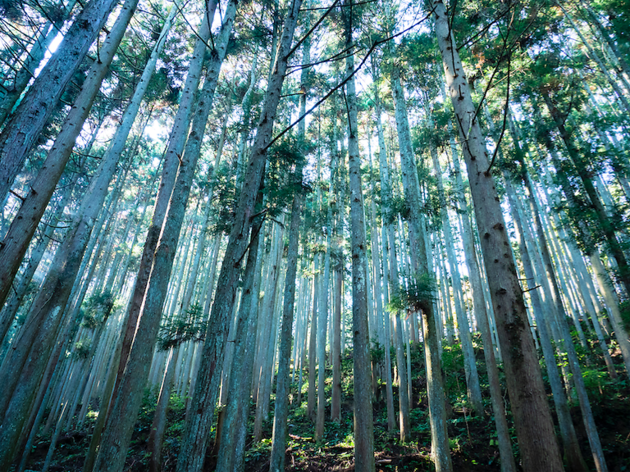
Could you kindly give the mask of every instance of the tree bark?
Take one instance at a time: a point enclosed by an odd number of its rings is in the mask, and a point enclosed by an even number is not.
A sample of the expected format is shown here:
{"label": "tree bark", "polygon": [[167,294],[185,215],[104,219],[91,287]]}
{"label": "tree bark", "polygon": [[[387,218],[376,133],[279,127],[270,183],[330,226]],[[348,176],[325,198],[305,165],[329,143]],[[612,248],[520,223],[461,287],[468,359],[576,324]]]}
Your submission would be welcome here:
{"label": "tree bark", "polygon": [[81,90],[65,120],[52,148],[34,182],[30,185],[30,189],[14,219],[0,247],[0,257],[4,262],[0,267],[0,306],[5,300],[25,253],[73,150],[76,140],[87,118],[102,81],[106,74],[136,8],[138,0],[126,0],[121,12],[100,51],[100,61],[95,62],[90,69]]}
{"label": "tree bark", "polygon": [[284,464],[287,432],[288,402],[290,379],[289,371],[290,353],[293,338],[292,334],[294,313],[295,291],[299,242],[299,231],[301,222],[302,202],[302,169],[299,165],[296,174],[296,187],[293,201],[289,234],[289,243],[287,255],[287,271],[285,279],[283,310],[277,379],[275,409],[270,466],[270,472],[277,472],[284,471]]}
{"label": "tree bark", "polygon": [[498,196],[490,169],[483,135],[476,119],[472,121],[475,112],[468,84],[455,43],[444,4],[441,0],[433,1],[437,39],[443,60],[448,90],[455,111],[460,137],[462,141],[476,217],[496,321],[497,329],[503,353],[506,376],[523,464],[524,472],[534,472],[540,470],[558,472],[564,469],[558,447],[533,340],[528,324],[527,315]]}
{"label": "tree bark", "polygon": [[143,391],[148,375],[171,271],[189,195],[200,151],[201,144],[223,60],[227,50],[228,42],[236,12],[237,2],[233,0],[227,4],[220,32],[216,42],[217,48],[212,52],[203,88],[198,98],[191,132],[188,138],[183,158],[179,159],[180,163],[177,177],[173,187],[162,186],[158,195],[168,193],[170,200],[159,240],[154,254],[152,268],[136,333],[119,389],[114,396],[114,405],[107,420],[94,470],[99,471],[115,471],[122,470],[133,429],[142,399]]}
{"label": "tree bark", "polygon": [[[352,272],[353,354],[354,389],[354,442],[355,470],[365,472],[375,471],[373,419],[371,385],[370,335],[368,326],[366,261],[367,257],[367,247],[365,231],[361,171],[361,158],[359,150],[357,108],[354,76],[351,76],[346,85],[348,116],[348,150],[349,160]],[[351,8],[344,8],[343,17],[345,29],[346,46],[353,46],[352,31],[353,21]],[[346,73],[349,77],[354,71],[354,55],[348,55],[346,59]],[[346,0],[343,5],[352,6],[352,0]]]}
{"label": "tree bark", "polygon": [[77,17],[64,37],[56,52],[40,73],[13,115],[6,124],[0,136],[0,198],[3,203],[28,154],[37,141],[40,133],[53,112],[66,86],[81,63],[118,0],[91,0]]}
{"label": "tree bark", "polygon": [[455,176],[455,188],[457,208],[461,216],[463,241],[466,264],[468,269],[473,295],[473,308],[475,312],[475,317],[481,331],[491,399],[497,433],[501,462],[501,472],[515,472],[516,468],[509,430],[506,418],[505,409],[500,384],[497,362],[495,356],[490,327],[484,299],[483,288],[473,235],[473,231],[470,219],[461,176],[460,162],[457,150],[454,146],[452,149],[453,169]]}
{"label": "tree bark", "polygon": [[268,80],[268,87],[255,140],[235,214],[234,220],[225,254],[203,350],[199,372],[183,439],[177,467],[178,472],[190,472],[202,469],[205,454],[206,442],[211,426],[221,373],[218,367],[222,364],[226,333],[226,320],[231,312],[241,260],[247,246],[254,206],[264,168],[266,152],[272,137],[272,131],[289,57],[290,50],[301,0],[292,0],[287,13],[273,71]]}
{"label": "tree bark", "polygon": [[468,319],[465,306],[462,302],[463,292],[458,263],[454,248],[452,231],[448,214],[448,206],[445,195],[442,180],[442,172],[435,147],[431,146],[431,150],[433,165],[436,172],[442,227],[445,236],[444,241],[452,279],[456,305],[456,312],[461,343],[464,356],[464,363],[469,400],[477,414],[483,414],[483,405],[479,380]]}

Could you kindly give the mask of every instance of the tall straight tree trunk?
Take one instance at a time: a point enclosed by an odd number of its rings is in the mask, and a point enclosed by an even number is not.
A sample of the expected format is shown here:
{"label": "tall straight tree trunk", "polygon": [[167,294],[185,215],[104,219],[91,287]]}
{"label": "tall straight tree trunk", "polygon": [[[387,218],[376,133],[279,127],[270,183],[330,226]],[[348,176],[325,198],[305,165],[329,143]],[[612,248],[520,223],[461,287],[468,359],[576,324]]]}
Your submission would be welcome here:
{"label": "tall straight tree trunk", "polygon": [[[37,390],[37,386],[43,376],[58,335],[63,337],[74,320],[66,309],[93,225],[106,197],[108,184],[117,161],[103,161],[82,200],[80,207],[54,258],[49,271],[30,309],[26,322],[20,331],[19,338],[14,341],[16,348],[5,358],[0,371],[4,393],[0,398],[0,414],[3,419],[0,428],[0,450],[7,453],[1,460],[10,460],[12,449],[11,445],[17,440]],[[113,191],[112,201],[118,198],[117,191]],[[111,173],[108,173],[107,166],[111,166]],[[103,178],[107,178],[107,183],[102,182]]]}
{"label": "tall straight tree trunk", "polygon": [[227,4],[220,32],[216,41],[217,49],[213,50],[206,74],[206,80],[197,101],[192,127],[173,187],[162,186],[158,195],[158,201],[162,192],[171,195],[163,226],[153,259],[153,265],[134,341],[119,389],[114,398],[115,402],[107,420],[94,470],[99,471],[115,471],[122,470],[138,412],[141,405],[143,391],[148,375],[162,311],[182,224],[207,122],[219,76],[220,69],[227,50],[228,42],[236,12],[237,0],[232,0]]}
{"label": "tall straight tree trunk", "polygon": [[[378,90],[376,87],[375,92],[375,107],[377,131],[379,147],[379,173],[381,180],[381,203],[383,224],[382,237],[382,242],[383,248],[382,255],[384,299],[385,307],[389,302],[387,284],[390,280],[388,265],[388,256],[386,248],[388,239],[389,228],[391,227],[391,210],[390,206],[392,197],[386,149],[381,116],[382,112],[380,98],[378,94]],[[392,377],[392,369],[390,356],[390,320],[389,311],[385,310],[383,313],[384,341],[384,349],[385,353],[384,357],[386,389],[386,398],[388,422],[388,429],[390,432],[395,430],[397,426],[394,408]],[[373,77],[376,76],[375,66],[372,63]]]}
{"label": "tall straight tree trunk", "polygon": [[317,335],[317,320],[320,278],[319,269],[320,254],[316,254],[314,258],[314,276],[312,304],[309,343],[308,351],[309,365],[308,395],[307,402],[307,413],[311,420],[315,420],[316,406],[316,357]]}
{"label": "tall straight tree trunk", "polygon": [[56,138],[55,142],[34,182],[29,187],[30,189],[14,219],[0,247],[0,258],[4,261],[0,268],[0,306],[4,302],[25,253],[73,150],[77,138],[87,118],[100,87],[136,8],[138,0],[126,0],[115,24],[100,50],[99,61],[94,62],[81,89]]}
{"label": "tall straight tree trunk", "polygon": [[[303,200],[303,165],[301,161],[296,166],[293,187],[294,194],[292,207],[287,257],[280,345],[278,359],[278,365],[275,408],[270,466],[270,472],[283,471],[285,458],[290,380],[289,374],[290,352],[293,341],[292,333],[294,313],[296,276],[297,272],[300,230]],[[301,76],[301,88],[304,92],[300,97],[300,116],[305,114],[307,96],[306,92],[309,88],[308,69],[303,69]],[[303,47],[302,62],[306,64],[310,63],[310,37],[306,37]],[[297,137],[299,146],[303,147],[305,136],[305,120],[299,122]],[[307,31],[310,26],[310,20],[304,24]],[[297,349],[295,363],[297,365]]]}
{"label": "tall straight tree trunk", "polygon": [[40,34],[35,40],[32,48],[30,49],[21,69],[17,73],[10,86],[3,84],[6,93],[0,101],[0,127],[11,113],[15,105],[26,89],[27,86],[33,76],[33,72],[38,68],[65,21],[69,18],[72,11],[77,2],[75,0],[71,0],[66,6],[60,5],[63,11],[55,21],[48,21],[43,27]]}
{"label": "tall straight tree trunk", "polygon": [[222,266],[202,355],[196,386],[191,405],[190,415],[187,422],[177,466],[177,472],[189,472],[201,470],[206,448],[206,441],[211,427],[221,374],[219,366],[222,365],[226,334],[226,321],[231,312],[242,258],[249,240],[248,236],[256,198],[259,189],[266,158],[266,151],[272,138],[272,132],[289,58],[301,0],[292,0],[289,6],[273,70],[268,81],[268,87],[255,140],[246,172]]}
{"label": "tall straight tree trunk", "polygon": [[292,331],[293,326],[295,295],[295,282],[297,271],[297,263],[299,244],[299,231],[301,222],[302,202],[302,173],[301,164],[296,171],[295,193],[292,208],[292,212],[289,233],[289,243],[287,255],[287,272],[285,278],[285,282],[280,346],[279,350],[275,410],[273,429],[272,446],[270,462],[270,472],[276,472],[283,471],[286,445],[289,391],[290,383],[289,367],[291,346],[293,341]]}
{"label": "tall straight tree trunk", "polygon": [[457,149],[452,147],[453,171],[455,178],[455,193],[458,212],[461,214],[462,234],[465,258],[471,284],[475,317],[481,331],[491,399],[497,433],[501,462],[501,472],[515,472],[516,468],[504,403],[499,378],[499,373],[492,340],[492,336],[484,299],[483,288],[473,235],[473,229],[469,218],[468,209],[461,176],[460,162]]}
{"label": "tall straight tree trunk", "polygon": [[[406,162],[413,162],[414,160],[406,106],[404,92],[400,83],[400,71],[398,67],[394,67],[391,78],[395,107],[395,114],[399,145],[401,156],[401,163]],[[396,330],[396,350],[399,384],[400,432],[401,440],[406,441],[409,439],[410,431],[410,415],[407,372],[405,366],[405,359],[402,350],[403,339],[402,334],[402,323],[400,317],[400,312],[397,312],[395,318]],[[418,172],[405,166],[402,171],[403,183],[405,189],[410,185],[409,178],[413,179],[413,175],[408,174],[409,171]],[[401,253],[402,261],[406,256],[404,249]],[[401,230],[401,241],[404,240]],[[412,180],[414,184],[416,180]]]}
{"label": "tall straight tree trunk", "polygon": [[[330,254],[336,254],[338,259],[334,264],[331,283],[333,288],[331,299],[333,303],[331,326],[331,350],[333,374],[333,381],[331,397],[331,421],[341,422],[341,403],[342,399],[341,372],[341,310],[342,286],[343,249],[339,243],[342,237],[345,201],[339,193],[340,187],[340,174],[339,163],[340,155],[336,146],[337,120],[335,116],[333,123],[334,144],[331,150],[330,183],[329,192],[329,202],[327,210],[327,241],[329,245],[327,251],[328,272],[330,275]],[[338,213],[337,217],[333,217],[333,208],[337,209]],[[339,194],[332,197],[333,192]]]}
{"label": "tall straight tree trunk", "polygon": [[[218,0],[210,0],[206,5],[206,11],[201,22],[196,43],[189,64],[186,80],[183,88],[182,95],[169,137],[167,149],[165,153],[160,188],[172,189],[178,172],[179,158],[182,154],[190,126],[194,104],[198,91],[211,24],[213,20]],[[153,263],[153,259],[162,227],[168,208],[171,192],[167,190],[158,192],[152,220],[146,238],[133,292],[130,301],[123,327],[123,335],[116,383],[114,389],[115,397],[127,361],[135,333]]]}
{"label": "tall straight tree trunk", "polygon": [[[432,443],[432,455],[437,472],[451,472],[452,468],[446,424],[446,415],[444,389],[441,368],[438,338],[430,292],[433,288],[430,281],[429,262],[423,224],[421,218],[422,213],[421,206],[419,181],[416,162],[411,146],[408,119],[404,113],[400,118],[399,134],[402,134],[401,145],[405,147],[401,153],[401,168],[404,196],[410,211],[408,222],[411,260],[414,281],[421,289],[420,298],[414,301],[413,309],[422,311],[426,362],[427,384]],[[400,364],[398,369],[404,372],[404,364]]]}
{"label": "tall straight tree trunk", "polygon": [[[235,357],[229,382],[229,389],[231,393],[224,415],[223,425],[220,432],[219,449],[216,470],[221,471],[241,470],[239,464],[243,463],[242,452],[237,451],[241,436],[245,436],[250,397],[251,383],[255,350],[255,335],[258,322],[258,301],[260,289],[262,262],[261,248],[264,242],[264,236],[260,234],[263,229],[263,221],[257,220],[252,228],[252,237],[246,265],[242,299],[239,311],[235,344],[235,351],[241,354]],[[259,194],[257,203],[260,207],[262,201],[262,194]]]}
{"label": "tall straight tree trunk", "polygon": [[547,95],[543,95],[546,105],[560,135],[564,143],[569,156],[575,167],[590,201],[601,229],[605,236],[609,251],[614,258],[618,266],[619,272],[619,279],[623,285],[627,293],[630,293],[630,266],[615,233],[620,231],[620,228],[616,228],[608,216],[606,209],[593,183],[589,165],[576,147],[571,135],[564,124],[564,119],[555,105]]}
{"label": "tall straight tree trunk", "polygon": [[332,243],[332,209],[329,204],[327,218],[326,245],[327,249],[323,256],[324,262],[323,273],[320,277],[318,312],[317,353],[318,370],[317,395],[317,410],[316,419],[315,438],[317,442],[321,442],[324,438],[326,398],[325,393],[326,363],[326,342],[329,331],[328,327],[329,321],[329,296],[330,274]]}
{"label": "tall straight tree trunk", "polygon": [[61,198],[56,206],[53,214],[49,220],[45,223],[46,226],[44,232],[30,252],[28,262],[13,295],[7,301],[0,312],[0,344],[1,346],[12,324],[29,286],[49,244],[54,235],[57,224],[63,215],[64,210],[71,196],[74,187],[76,183],[76,178],[74,178],[73,183],[69,185],[63,190]]}
{"label": "tall straight tree trunk", "polygon": [[431,151],[433,164],[436,174],[442,226],[445,238],[445,244],[455,296],[457,320],[464,359],[464,364],[466,376],[466,382],[468,389],[468,397],[478,415],[483,413],[483,405],[479,380],[468,319],[464,305],[461,301],[463,294],[463,290],[459,271],[459,267],[454,247],[452,230],[448,214],[448,208],[442,180],[442,172],[435,147],[431,146]]}
{"label": "tall straight tree trunk", "polygon": [[[443,61],[448,91],[455,111],[459,133],[462,141],[481,244],[500,342],[502,348],[506,377],[523,465],[525,472],[544,470],[551,472],[564,470],[555,434],[533,340],[529,327],[522,291],[514,264],[508,236],[485,147],[485,141],[476,118],[469,87],[457,50],[444,3],[440,0],[434,0],[434,10],[436,34]],[[525,394],[524,385],[528,388]]]}
{"label": "tall straight tree trunk", "polygon": [[269,270],[267,276],[267,284],[265,290],[262,318],[265,323],[261,327],[258,343],[258,363],[256,371],[257,377],[254,388],[256,395],[256,407],[253,436],[255,442],[261,441],[263,422],[266,418],[266,410],[268,393],[267,388],[267,377],[273,377],[270,366],[272,362],[269,358],[274,356],[275,331],[274,326],[276,299],[278,292],[278,281],[280,277],[283,243],[283,229],[277,224],[271,244],[272,248],[269,255]]}
{"label": "tall straight tree trunk", "polygon": [[[355,470],[365,472],[375,471],[374,450],[374,440],[371,386],[370,337],[367,311],[368,293],[366,268],[367,250],[365,230],[361,172],[361,158],[359,150],[357,108],[354,75],[354,56],[349,54],[346,60],[346,76],[350,77],[346,85],[348,116],[348,150],[349,160],[352,272],[353,352],[354,394],[354,442]],[[352,8],[343,8],[346,47],[353,46],[352,30],[353,26]],[[345,0],[344,6],[352,7],[352,0]]]}
{"label": "tall straight tree trunk", "polygon": [[555,406],[564,453],[569,471],[576,472],[584,472],[588,469],[584,461],[579,445],[578,440],[571,417],[567,398],[564,392],[552,344],[552,338],[549,327],[554,322],[549,319],[553,317],[555,310],[553,306],[548,310],[542,310],[539,293],[536,289],[536,280],[528,246],[526,242],[526,229],[523,224],[518,208],[518,202],[508,174],[504,172],[506,191],[512,212],[512,217],[517,230],[517,238],[526,279],[534,310],[539,335]]}
{"label": "tall straight tree trunk", "polygon": [[12,116],[6,124],[0,136],[0,202],[4,202],[8,193],[28,154],[37,141],[41,132],[54,110],[66,86],[81,63],[118,0],[91,0],[72,24],[55,53],[40,73]]}
{"label": "tall straight tree trunk", "polygon": [[[381,258],[380,253],[381,249],[379,241],[379,229],[376,222],[376,206],[375,197],[377,194],[375,187],[375,178],[371,177],[371,189],[372,193],[371,204],[371,220],[372,234],[371,243],[372,263],[374,275],[374,281],[377,317],[376,316],[377,333],[372,334],[377,336],[378,341],[383,347],[385,344],[384,318],[383,297],[383,282],[385,274],[381,278]],[[388,423],[388,431],[393,432],[396,428],[396,424],[393,401],[393,395],[391,389],[388,387],[386,379],[386,399]],[[389,370],[389,378],[391,374],[390,366],[385,363],[384,360],[378,364],[378,366],[382,376],[388,378],[386,370]],[[371,135],[368,128],[368,147],[369,167],[372,169]]]}

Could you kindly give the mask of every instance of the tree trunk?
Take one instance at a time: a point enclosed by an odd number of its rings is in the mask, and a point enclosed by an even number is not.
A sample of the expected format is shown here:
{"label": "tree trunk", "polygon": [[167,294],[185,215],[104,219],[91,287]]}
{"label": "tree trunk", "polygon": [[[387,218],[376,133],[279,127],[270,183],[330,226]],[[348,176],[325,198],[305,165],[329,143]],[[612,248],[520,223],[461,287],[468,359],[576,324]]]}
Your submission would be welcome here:
{"label": "tree trunk", "polygon": [[[252,226],[252,237],[245,272],[243,287],[243,292],[236,332],[235,350],[241,354],[235,357],[229,387],[231,395],[224,413],[216,470],[234,471],[239,470],[243,462],[243,454],[238,445],[242,442],[241,437],[245,436],[249,408],[251,380],[253,373],[253,368],[255,349],[255,335],[258,322],[258,303],[260,288],[262,261],[261,249],[265,240],[261,234],[263,222],[259,220]],[[262,194],[258,194],[258,205],[262,204]]]}
{"label": "tree trunk", "polygon": [[94,470],[99,471],[115,471],[122,470],[136,419],[141,404],[143,391],[148,375],[171,271],[189,195],[200,151],[201,144],[223,60],[227,50],[229,37],[236,12],[236,1],[232,0],[227,4],[220,32],[216,41],[217,49],[213,51],[202,90],[198,98],[191,132],[188,139],[183,157],[179,159],[179,171],[173,187],[162,186],[158,195],[158,202],[162,193],[172,194],[158,244],[155,250],[153,264],[136,333],[119,389],[114,396],[114,405],[107,420]]}
{"label": "tree trunk", "polygon": [[63,13],[53,22],[49,21],[42,27],[42,32],[35,40],[32,48],[30,49],[21,69],[17,72],[11,87],[2,86],[6,91],[6,95],[0,100],[0,127],[2,125],[13,110],[14,106],[22,95],[31,79],[35,70],[37,70],[50,46],[67,19],[69,18],[73,9],[76,4],[76,0],[71,0],[63,9]]}
{"label": "tree trunk", "polygon": [[100,51],[100,61],[95,62],[90,69],[81,90],[65,120],[59,133],[36,179],[29,187],[30,189],[14,219],[0,247],[0,257],[4,262],[0,267],[0,306],[4,302],[25,253],[73,150],[77,138],[89,113],[102,81],[106,74],[137,6],[138,0],[126,0],[121,12]]}
{"label": "tree trunk", "polygon": [[516,468],[509,430],[506,418],[505,409],[500,384],[499,375],[485,303],[482,282],[474,242],[472,225],[469,218],[468,209],[461,176],[459,156],[456,148],[452,148],[453,170],[455,177],[455,188],[457,208],[461,215],[463,243],[466,263],[469,274],[473,297],[473,306],[477,322],[481,331],[492,406],[496,425],[502,472],[515,472]]}
{"label": "tree trunk", "polygon": [[170,191],[160,191],[164,188],[172,190],[177,174],[179,163],[179,158],[182,154],[190,126],[194,103],[196,99],[206,52],[206,46],[210,33],[210,25],[213,20],[218,0],[211,0],[206,5],[206,11],[199,28],[199,34],[190,61],[187,75],[177,113],[169,136],[168,147],[165,153],[159,192],[155,203],[152,221],[147,234],[133,292],[128,307],[125,321],[122,328],[123,332],[122,344],[114,395],[115,397],[127,361],[135,333],[153,263],[153,258],[161,230],[168,208],[171,195]]}
{"label": "tree trunk", "polygon": [[[386,148],[381,117],[382,113],[380,100],[377,87],[375,90],[375,107],[377,130],[379,146],[379,173],[381,180],[381,204],[383,224],[382,237],[382,242],[383,246],[382,257],[385,303],[385,307],[389,302],[388,289],[387,284],[391,279],[388,264],[389,257],[386,248],[391,225],[392,212],[390,207],[392,197]],[[388,431],[393,432],[397,426],[394,407],[392,377],[392,366],[390,356],[390,319],[389,310],[383,311],[384,339],[384,343],[383,348],[385,352],[384,359],[384,363],[386,387],[386,397],[388,424]],[[376,70],[373,62],[372,66],[373,72],[373,77],[376,78]],[[390,286],[390,290],[394,288]]]}
{"label": "tree trunk", "polygon": [[296,173],[295,192],[293,201],[289,234],[289,243],[287,255],[287,271],[285,281],[281,334],[277,380],[275,409],[270,467],[270,472],[277,472],[284,471],[284,465],[287,431],[288,401],[290,382],[289,370],[290,352],[293,339],[292,333],[294,313],[295,291],[299,242],[299,231],[301,222],[302,202],[302,168],[299,164]]}
{"label": "tree trunk", "polygon": [[249,164],[245,174],[243,186],[236,209],[234,220],[225,254],[203,350],[200,368],[183,439],[177,467],[177,472],[200,470],[205,456],[206,442],[212,423],[213,412],[218,392],[220,373],[218,366],[222,364],[226,332],[226,321],[231,311],[242,257],[248,242],[248,238],[254,206],[264,168],[266,152],[272,137],[272,131],[287,66],[301,0],[293,0],[289,6],[273,71],[268,81],[268,88]]}
{"label": "tree trunk", "polygon": [[444,239],[453,285],[458,325],[464,360],[468,398],[477,414],[483,414],[483,405],[475,356],[472,344],[472,339],[465,306],[462,302],[463,290],[459,270],[459,266],[454,248],[452,231],[448,215],[448,207],[442,181],[442,173],[437,154],[437,150],[432,145],[431,150],[433,164],[436,174],[442,225],[445,238]]}
{"label": "tree trunk", "polygon": [[[533,340],[528,324],[527,315],[498,196],[490,170],[483,136],[477,120],[473,120],[475,111],[466,77],[457,51],[444,4],[441,0],[433,2],[438,43],[442,56],[448,89],[458,122],[459,133],[462,141],[476,217],[496,321],[497,329],[503,353],[506,377],[524,470],[528,472],[543,470],[554,472],[564,470],[558,447]],[[528,392],[524,392],[523,385],[528,385]]]}
{"label": "tree trunk", "polygon": [[559,111],[548,96],[544,95],[543,97],[550,114],[566,147],[569,156],[582,182],[585,191],[591,204],[600,227],[605,236],[610,254],[614,257],[619,269],[619,278],[627,293],[630,293],[630,266],[615,234],[621,228],[616,228],[608,216],[606,210],[592,181],[588,164],[575,146],[571,136],[564,125],[564,120]]}
{"label": "tree trunk", "polygon": [[528,287],[536,317],[537,326],[555,406],[565,458],[570,472],[584,472],[588,470],[582,455],[570,413],[568,402],[562,386],[548,325],[550,326],[557,307],[549,306],[550,310],[542,310],[541,301],[536,286],[536,279],[533,268],[528,247],[526,243],[527,237],[526,229],[522,222],[513,186],[506,171],[504,172],[507,197],[512,211],[512,217],[517,230],[516,234]]}
{"label": "tree trunk", "polygon": [[28,154],[35,144],[41,132],[54,110],[66,86],[81,63],[118,0],[91,0],[72,24],[55,53],[40,73],[12,116],[6,124],[0,136],[0,201],[4,202],[7,195]]}
{"label": "tree trunk", "polygon": [[[361,159],[359,150],[357,108],[354,76],[351,76],[346,85],[348,116],[348,150],[349,160],[352,272],[353,354],[354,389],[354,441],[355,471],[369,472],[375,470],[373,421],[371,385],[370,336],[368,327],[366,259],[367,255],[361,175]],[[343,15],[345,30],[346,46],[350,48],[353,44],[352,33],[353,21],[351,8],[344,8]],[[354,71],[354,55],[348,55],[346,59],[346,73],[349,77]],[[344,6],[352,6],[352,0],[344,2]]]}
{"label": "tree trunk", "polygon": [[316,362],[317,328],[317,320],[320,278],[319,271],[319,265],[320,255],[316,254],[314,258],[314,269],[313,300],[310,332],[308,353],[309,361],[309,375],[308,386],[307,413],[311,420],[315,421],[316,403]]}
{"label": "tree trunk", "polygon": [[[76,177],[72,183],[63,190],[61,198],[54,210],[53,214],[45,224],[46,226],[43,234],[35,244],[29,255],[28,263],[13,294],[4,305],[0,314],[0,345],[7,340],[5,338],[13,322],[19,308],[23,301],[28,288],[50,242],[54,235],[57,224],[63,215],[64,210],[70,198],[76,182]],[[2,358],[0,354],[0,363]]]}

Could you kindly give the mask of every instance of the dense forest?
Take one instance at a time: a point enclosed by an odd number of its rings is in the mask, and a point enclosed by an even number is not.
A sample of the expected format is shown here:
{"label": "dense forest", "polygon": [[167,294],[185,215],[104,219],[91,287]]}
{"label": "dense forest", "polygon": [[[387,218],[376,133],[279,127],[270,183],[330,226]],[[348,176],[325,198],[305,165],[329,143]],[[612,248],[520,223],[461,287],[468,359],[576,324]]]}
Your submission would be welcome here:
{"label": "dense forest", "polygon": [[630,466],[630,0],[223,0],[0,0],[0,471],[43,471],[380,471],[623,472]]}

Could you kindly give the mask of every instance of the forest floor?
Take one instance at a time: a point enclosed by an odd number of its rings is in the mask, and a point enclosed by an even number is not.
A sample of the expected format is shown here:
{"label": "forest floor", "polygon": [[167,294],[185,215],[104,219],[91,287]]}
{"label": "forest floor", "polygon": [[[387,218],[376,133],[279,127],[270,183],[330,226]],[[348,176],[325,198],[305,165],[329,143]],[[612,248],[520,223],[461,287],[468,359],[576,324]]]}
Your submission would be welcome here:
{"label": "forest floor", "polygon": [[[496,435],[482,362],[478,362],[485,397],[485,416],[476,416],[468,409],[465,394],[465,381],[460,349],[445,347],[443,358],[443,372],[449,372],[444,379],[451,410],[448,428],[454,471],[459,472],[501,471]],[[326,421],[325,440],[317,445],[314,440],[314,423],[307,414],[307,382],[303,385],[302,404],[290,408],[288,441],[285,462],[287,471],[353,471],[352,357],[347,354],[342,361],[342,420],[338,423]],[[400,441],[397,432],[387,432],[387,416],[383,387],[379,398],[374,403],[374,424],[377,471],[434,471],[430,458],[430,433],[424,372],[420,350],[412,349],[412,360],[414,407],[411,413],[411,440],[405,443]],[[593,410],[610,472],[630,472],[630,388],[627,381],[621,379],[613,384],[599,368],[585,373]],[[84,429],[67,432],[60,437],[49,471],[80,472],[88,449],[95,414]],[[138,472],[147,470],[146,443],[150,429],[156,395],[147,392],[127,460],[126,470]],[[174,395],[171,401],[163,454],[163,472],[169,472],[175,469],[180,440],[184,428],[185,400]],[[263,440],[249,448],[245,458],[245,471],[250,472],[266,472],[269,468],[274,400],[272,395],[269,417],[264,426]],[[571,411],[584,456],[591,470],[595,470],[577,400],[573,400]],[[50,441],[49,437],[43,437],[35,444],[27,470],[38,471],[42,469]],[[332,371],[327,369],[326,398],[330,399],[332,383]],[[518,447],[512,421],[508,418],[515,453],[518,461]],[[214,458],[208,456],[206,470],[213,470]],[[251,420],[247,430],[250,438],[253,426]],[[327,406],[327,418],[330,418],[330,400]],[[297,392],[293,391],[291,399],[297,401]],[[394,386],[394,396],[397,409],[397,390]]]}

